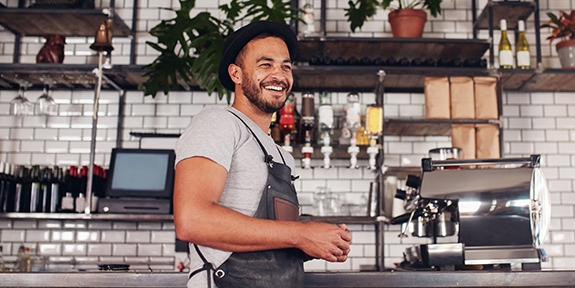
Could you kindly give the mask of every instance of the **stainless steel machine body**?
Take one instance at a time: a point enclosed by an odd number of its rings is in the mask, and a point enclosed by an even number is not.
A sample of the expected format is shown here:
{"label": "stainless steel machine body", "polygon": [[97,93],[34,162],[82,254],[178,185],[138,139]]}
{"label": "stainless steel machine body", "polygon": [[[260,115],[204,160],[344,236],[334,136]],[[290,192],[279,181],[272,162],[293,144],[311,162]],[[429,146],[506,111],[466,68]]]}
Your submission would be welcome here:
{"label": "stainless steel machine body", "polygon": [[[411,260],[415,251],[420,254],[417,257],[429,266],[452,265],[518,264],[531,264],[538,268],[545,259],[541,245],[545,237],[550,216],[548,193],[545,179],[539,167],[539,155],[534,155],[529,158],[433,161],[427,158],[422,160],[423,172],[416,194],[406,196],[409,222],[413,236],[434,238],[433,244],[422,245],[417,249],[408,249],[407,254]],[[437,237],[444,237],[456,234],[456,243],[437,244]],[[461,259],[453,258],[457,253],[461,253]]]}

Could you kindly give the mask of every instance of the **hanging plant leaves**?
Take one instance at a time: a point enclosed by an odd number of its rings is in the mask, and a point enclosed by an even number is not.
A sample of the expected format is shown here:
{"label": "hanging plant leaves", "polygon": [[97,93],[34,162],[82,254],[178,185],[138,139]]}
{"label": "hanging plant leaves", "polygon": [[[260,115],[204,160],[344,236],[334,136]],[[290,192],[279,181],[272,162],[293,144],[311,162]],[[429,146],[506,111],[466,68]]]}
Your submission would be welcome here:
{"label": "hanging plant leaves", "polygon": [[217,76],[217,71],[226,37],[232,33],[237,23],[248,18],[251,21],[266,20],[286,23],[289,19],[302,20],[298,15],[301,10],[291,7],[291,1],[271,0],[271,6],[267,0],[233,0],[218,8],[226,14],[225,19],[221,20],[214,17],[208,12],[202,12],[191,18],[190,13],[195,6],[195,0],[180,0],[180,10],[166,9],[175,12],[175,18],[162,21],[150,30],[150,34],[157,38],[157,42],[145,42],[152,48],[160,53],[153,62],[143,67],[147,72],[143,75],[148,78],[140,85],[140,89],[144,91],[144,95],[155,97],[160,90],[166,95],[172,90],[178,90],[180,82],[190,83],[195,80],[200,88],[206,90],[209,95],[215,92],[220,100],[225,96],[229,104],[231,100],[231,92],[222,85]]}

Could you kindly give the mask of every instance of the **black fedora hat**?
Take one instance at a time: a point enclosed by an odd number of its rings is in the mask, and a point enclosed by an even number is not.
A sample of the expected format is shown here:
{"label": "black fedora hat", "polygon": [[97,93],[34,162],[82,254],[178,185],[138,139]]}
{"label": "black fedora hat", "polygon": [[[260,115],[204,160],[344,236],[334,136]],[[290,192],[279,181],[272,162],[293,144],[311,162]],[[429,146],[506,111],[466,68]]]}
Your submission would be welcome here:
{"label": "black fedora hat", "polygon": [[296,36],[289,26],[283,23],[267,21],[255,21],[237,30],[228,36],[224,44],[221,62],[220,62],[218,70],[218,76],[220,81],[224,87],[232,91],[234,90],[235,84],[231,79],[228,72],[228,66],[235,61],[236,58],[239,53],[248,42],[257,36],[265,32],[269,33],[271,35],[281,37],[286,44],[292,61],[294,60],[297,52],[297,40]]}

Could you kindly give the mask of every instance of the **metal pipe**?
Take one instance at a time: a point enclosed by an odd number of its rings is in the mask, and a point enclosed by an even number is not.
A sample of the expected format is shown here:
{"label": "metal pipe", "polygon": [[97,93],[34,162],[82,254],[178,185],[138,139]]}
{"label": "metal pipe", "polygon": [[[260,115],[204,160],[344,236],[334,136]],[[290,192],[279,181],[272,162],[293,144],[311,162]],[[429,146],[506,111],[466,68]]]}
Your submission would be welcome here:
{"label": "metal pipe", "polygon": [[88,168],[87,183],[85,199],[87,204],[84,210],[85,215],[91,213],[93,175],[94,171],[95,153],[97,130],[97,126],[99,105],[99,101],[101,90],[103,75],[102,69],[103,63],[103,57],[104,51],[98,51],[98,68],[95,72],[97,77],[97,83],[95,89],[95,94],[93,107],[92,126],[90,148],[89,164]]}

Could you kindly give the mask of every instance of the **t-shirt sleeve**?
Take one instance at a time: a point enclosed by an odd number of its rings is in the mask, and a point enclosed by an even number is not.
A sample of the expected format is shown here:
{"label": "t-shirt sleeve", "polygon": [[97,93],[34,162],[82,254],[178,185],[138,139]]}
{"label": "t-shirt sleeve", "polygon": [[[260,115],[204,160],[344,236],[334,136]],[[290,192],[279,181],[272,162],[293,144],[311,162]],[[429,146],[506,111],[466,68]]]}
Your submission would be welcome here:
{"label": "t-shirt sleeve", "polygon": [[232,157],[238,133],[237,124],[230,116],[234,116],[223,108],[204,108],[200,113],[193,117],[190,123],[178,140],[176,144],[176,164],[185,159],[198,156],[208,158],[222,166],[228,171],[230,169]]}

